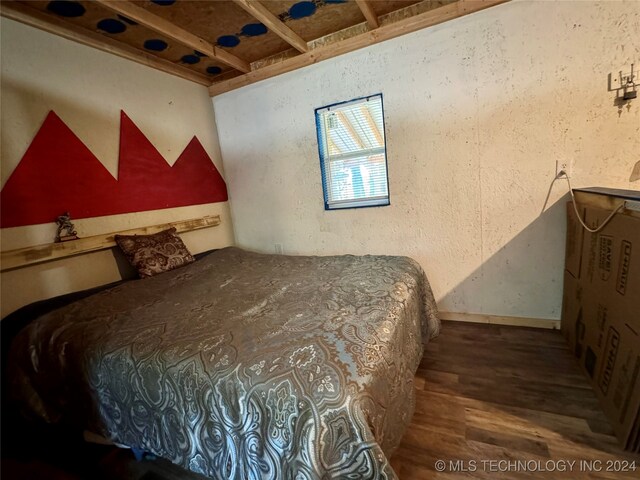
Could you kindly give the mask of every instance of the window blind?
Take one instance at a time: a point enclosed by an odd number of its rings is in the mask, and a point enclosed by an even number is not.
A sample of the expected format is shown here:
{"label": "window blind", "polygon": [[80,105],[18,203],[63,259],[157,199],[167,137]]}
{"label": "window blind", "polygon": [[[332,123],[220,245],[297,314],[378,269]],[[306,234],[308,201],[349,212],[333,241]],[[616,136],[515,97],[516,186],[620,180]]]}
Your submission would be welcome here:
{"label": "window blind", "polygon": [[382,94],[316,109],[316,119],[325,202],[325,208],[329,209],[389,205],[389,200]]}

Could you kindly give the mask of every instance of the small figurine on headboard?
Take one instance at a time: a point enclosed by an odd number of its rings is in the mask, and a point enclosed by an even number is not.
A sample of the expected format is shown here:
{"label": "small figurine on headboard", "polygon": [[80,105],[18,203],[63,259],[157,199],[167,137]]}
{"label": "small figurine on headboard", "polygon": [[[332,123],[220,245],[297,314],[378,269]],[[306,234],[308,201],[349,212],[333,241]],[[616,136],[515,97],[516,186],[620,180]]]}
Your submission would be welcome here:
{"label": "small figurine on headboard", "polygon": [[[65,212],[64,214],[59,216],[56,221],[57,225],[56,242],[63,242],[77,239],[77,233],[73,224],[71,221],[71,217],[69,212]],[[66,234],[62,235],[63,231],[66,231]]]}

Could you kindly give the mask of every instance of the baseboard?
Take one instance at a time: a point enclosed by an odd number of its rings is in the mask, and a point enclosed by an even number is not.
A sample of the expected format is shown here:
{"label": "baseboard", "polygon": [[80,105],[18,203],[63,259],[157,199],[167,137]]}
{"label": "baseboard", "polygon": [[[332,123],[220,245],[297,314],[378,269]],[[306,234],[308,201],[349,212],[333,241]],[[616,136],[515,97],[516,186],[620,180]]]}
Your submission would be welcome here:
{"label": "baseboard", "polygon": [[560,320],[537,318],[506,316],[470,313],[446,312],[439,312],[439,317],[444,320],[503,325],[539,328],[546,329],[560,329]]}

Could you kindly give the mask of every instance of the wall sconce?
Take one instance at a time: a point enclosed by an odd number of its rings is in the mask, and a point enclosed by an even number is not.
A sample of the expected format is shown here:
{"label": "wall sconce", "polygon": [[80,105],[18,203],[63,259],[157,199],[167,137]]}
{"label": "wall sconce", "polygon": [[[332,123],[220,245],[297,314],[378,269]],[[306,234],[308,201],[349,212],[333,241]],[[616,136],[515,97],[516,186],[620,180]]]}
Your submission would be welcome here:
{"label": "wall sconce", "polygon": [[634,64],[631,64],[629,75],[623,75],[621,70],[616,78],[613,78],[612,74],[609,74],[608,79],[608,91],[616,91],[616,102],[622,103],[637,98],[637,88],[639,84],[635,82],[637,76],[634,72]]}

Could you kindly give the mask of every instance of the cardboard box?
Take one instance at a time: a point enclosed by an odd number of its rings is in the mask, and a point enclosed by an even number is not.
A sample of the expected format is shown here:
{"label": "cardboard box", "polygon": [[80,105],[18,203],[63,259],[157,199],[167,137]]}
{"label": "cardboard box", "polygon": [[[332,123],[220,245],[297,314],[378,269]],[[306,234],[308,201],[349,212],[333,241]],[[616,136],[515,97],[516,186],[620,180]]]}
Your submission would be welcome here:
{"label": "cardboard box", "polygon": [[[567,215],[567,228],[566,239],[565,262],[565,270],[571,274],[574,278],[579,279],[582,256],[584,230],[578,220],[572,202],[566,203]],[[584,220],[584,207],[578,204],[578,208]]]}
{"label": "cardboard box", "polygon": [[633,448],[629,448],[629,450],[631,450],[635,452],[636,453],[640,453],[640,411],[639,413],[635,423],[635,440]]}
{"label": "cardboard box", "polygon": [[561,330],[567,342],[572,353],[578,358],[582,358],[582,343],[584,339],[584,324],[582,320],[582,311],[581,307],[582,289],[577,279],[566,270],[564,273],[563,301],[561,321]]}
{"label": "cardboard box", "polygon": [[609,307],[600,295],[596,294],[590,289],[583,286],[585,282],[576,278],[565,269],[564,278],[564,288],[561,330],[569,346],[570,350],[577,359],[580,366],[587,376],[593,382],[599,370],[605,343],[606,329],[609,323]]}
{"label": "cardboard box", "polygon": [[[576,220],[572,205],[567,206],[568,219],[567,250],[562,320],[562,331],[572,352],[578,359],[580,366],[588,377],[613,428],[622,445],[630,451],[638,451],[640,447],[640,220],[636,212],[617,213],[600,232],[590,233],[582,228],[582,248],[577,247],[574,242],[581,236],[575,229]],[[585,223],[592,228],[601,225],[612,211],[584,203],[580,207]],[[603,205],[600,198],[598,204]]]}
{"label": "cardboard box", "polygon": [[[584,281],[583,285],[594,293],[617,302],[629,303],[639,307],[640,285],[640,218],[630,215],[616,214],[608,224],[599,232],[595,233],[585,232],[583,242],[583,258],[582,265]],[[594,228],[601,224],[609,215],[610,211],[588,206],[585,210],[585,222],[589,227]]]}
{"label": "cardboard box", "polygon": [[571,351],[578,360],[580,366],[595,388],[598,375],[602,368],[602,363],[605,357],[606,339],[611,319],[611,313],[608,306],[595,296],[585,290],[579,281],[573,278],[569,273],[565,271],[565,280],[570,291],[565,294],[566,302],[566,308],[563,305],[562,330]]}
{"label": "cardboard box", "polygon": [[[616,214],[600,232],[594,233],[585,232],[583,244],[582,280],[583,296],[589,298],[596,307],[583,305],[591,313],[585,315],[586,335],[586,355],[593,352],[597,359],[590,363],[587,356],[583,359],[583,369],[595,368],[598,372],[592,379],[592,384],[617,436],[625,447],[635,449],[635,440],[632,436],[640,409],[640,219],[630,215]],[[585,210],[585,223],[592,228],[601,225],[611,213],[607,210],[588,206]]]}
{"label": "cardboard box", "polygon": [[633,318],[629,317],[630,312],[612,307],[606,327],[606,335],[596,373],[592,382],[597,395],[604,410],[611,422],[617,436],[623,445],[631,448],[634,441],[630,436],[634,430],[640,408],[640,338],[639,331],[632,328]]}
{"label": "cardboard box", "polygon": [[636,453],[640,453],[640,440],[639,436],[640,432],[640,418],[639,416],[636,420],[635,426],[635,430],[632,438],[634,439],[627,448],[629,450]]}
{"label": "cardboard box", "polygon": [[583,325],[582,354],[580,358],[580,365],[591,381],[595,383],[597,374],[601,369],[601,365],[605,358],[606,336],[610,318],[609,307],[589,292],[584,297],[581,310],[583,311],[582,318]]}

